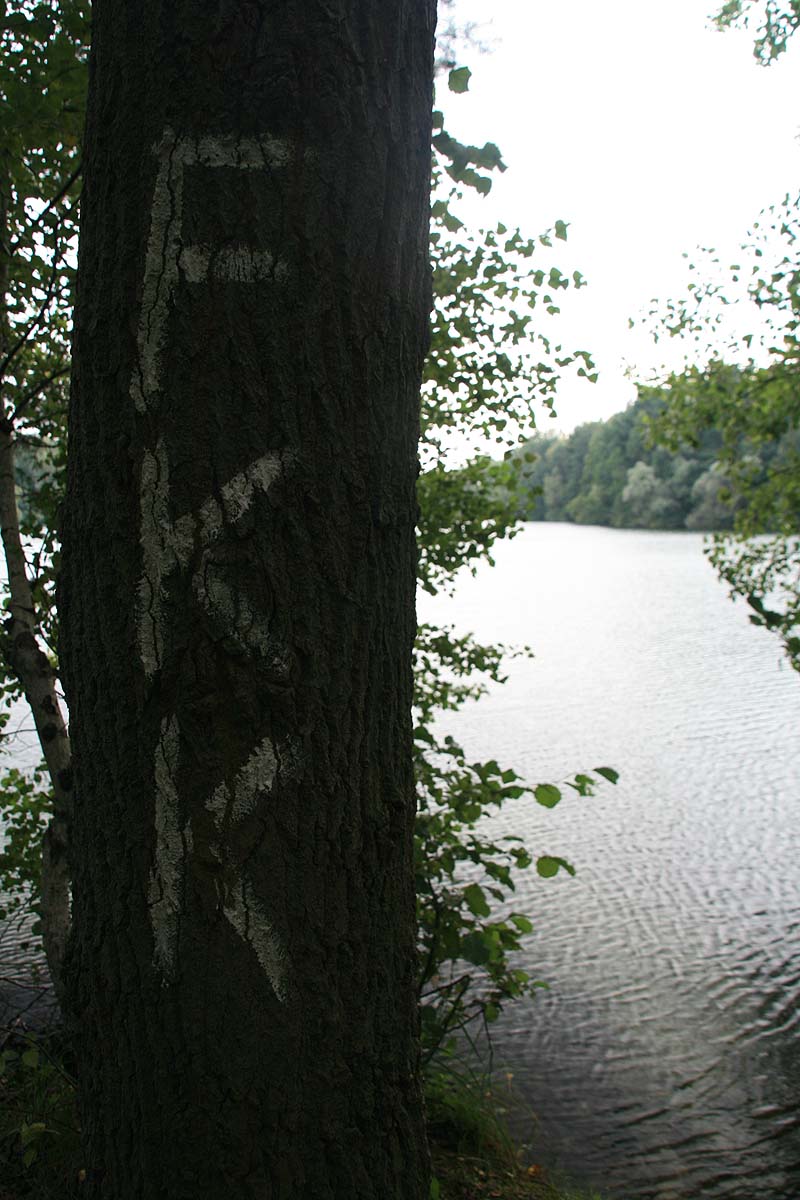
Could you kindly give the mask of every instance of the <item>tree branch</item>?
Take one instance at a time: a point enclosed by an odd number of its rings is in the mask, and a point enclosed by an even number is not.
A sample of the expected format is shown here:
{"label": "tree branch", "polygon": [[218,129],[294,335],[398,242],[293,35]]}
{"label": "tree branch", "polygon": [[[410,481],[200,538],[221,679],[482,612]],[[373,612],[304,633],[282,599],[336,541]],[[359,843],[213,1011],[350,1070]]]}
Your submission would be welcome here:
{"label": "tree branch", "polygon": [[[32,235],[47,214],[62,201],[81,174],[83,165],[80,159],[75,169],[58,191],[48,202],[36,218],[28,227],[28,236]],[[12,240],[11,250],[18,250],[21,243],[20,239]]]}
{"label": "tree branch", "polygon": [[[11,348],[0,362],[0,380],[4,376],[10,364],[19,352],[27,343],[38,328],[51,302],[56,279],[59,271],[60,257],[56,256],[53,263],[47,288],[45,298],[36,315],[28,324],[23,334]],[[56,237],[61,224],[60,219],[56,231]]]}
{"label": "tree branch", "polygon": [[16,406],[13,412],[8,419],[13,424],[28,405],[52,383],[57,379],[69,374],[70,366],[66,365],[51,373],[42,380],[36,386],[26,393]]}

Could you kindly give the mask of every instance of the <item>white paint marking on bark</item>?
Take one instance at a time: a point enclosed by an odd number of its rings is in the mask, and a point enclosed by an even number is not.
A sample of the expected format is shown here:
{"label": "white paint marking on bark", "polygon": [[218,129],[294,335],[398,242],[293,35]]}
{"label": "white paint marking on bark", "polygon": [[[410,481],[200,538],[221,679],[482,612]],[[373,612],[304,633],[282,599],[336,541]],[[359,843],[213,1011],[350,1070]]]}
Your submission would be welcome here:
{"label": "white paint marking on bark", "polygon": [[208,278],[209,266],[213,252],[211,246],[198,245],[184,246],[180,253],[179,265],[185,275],[188,282],[194,284],[203,282]]}
{"label": "white paint marking on bark", "polygon": [[283,678],[287,675],[289,667],[287,654],[272,635],[267,618],[256,613],[246,595],[231,585],[220,569],[204,555],[200,570],[195,573],[192,583],[195,596],[224,633],[244,650],[259,657]]}
{"label": "white paint marking on bark", "polygon": [[[275,747],[270,738],[265,738],[256,748],[236,777],[232,786],[222,782],[206,801],[206,807],[213,818],[220,839],[212,848],[223,868],[234,869],[230,852],[226,847],[224,824],[235,826],[256,810],[259,800],[272,789],[278,769]],[[258,899],[250,883],[240,875],[222,897],[222,911],[236,932],[252,947],[277,999],[285,1003],[288,997],[287,980],[288,958],[284,947],[262,904]]]}
{"label": "white paint marking on bark", "polygon": [[232,892],[223,910],[226,918],[243,940],[252,947],[277,999],[284,1004],[288,1001],[288,958],[284,947],[260,901],[255,894],[251,884],[243,877],[239,882],[240,888]]}
{"label": "white paint marking on bark", "polygon": [[[287,277],[288,267],[268,251],[242,246],[223,248],[216,252],[203,245],[182,245],[184,166],[199,164],[211,167],[229,167],[253,170],[284,166],[289,160],[289,143],[267,136],[259,138],[214,137],[179,137],[168,128],[154,150],[158,161],[145,263],[142,300],[137,335],[137,362],[129,389],[137,411],[143,413],[156,406],[162,390],[161,354],[165,345],[167,321],[181,269],[191,283],[204,282],[210,270],[217,277],[244,282],[265,279],[279,281]],[[168,550],[165,537],[168,526],[168,466],[162,442],[153,453],[145,453],[140,479],[141,538],[144,570],[138,589],[138,625],[140,654],[146,675],[151,678],[159,667],[163,652],[161,597],[164,576],[172,569],[172,554],[184,566],[190,550],[185,517],[183,527],[175,526],[179,544]],[[214,510],[203,523],[211,531]]]}
{"label": "white paint marking on bark", "polygon": [[192,165],[196,163],[211,167],[238,167],[244,169],[254,169],[287,166],[291,150],[287,141],[266,134],[256,138],[248,137],[207,135],[197,138],[185,139],[184,161]]}
{"label": "white paint marking on bark", "polygon": [[163,440],[159,439],[154,453],[148,450],[144,452],[140,476],[140,540],[142,556],[142,574],[137,588],[136,617],[139,651],[146,677],[151,680],[160,668],[163,657],[163,589],[166,576],[187,558],[191,551],[190,530],[185,522],[171,527],[169,515],[169,470]]}
{"label": "white paint marking on bark", "polygon": [[130,389],[137,411],[143,413],[156,402],[161,392],[161,356],[165,342],[167,321],[181,268],[190,282],[197,283],[206,279],[211,261],[214,275],[244,282],[259,280],[284,281],[289,275],[288,265],[268,252],[244,246],[223,248],[214,253],[208,246],[183,245],[181,235],[183,214],[184,170],[186,166],[228,167],[251,170],[285,166],[289,159],[289,143],[267,136],[259,138],[214,137],[179,137],[168,128],[154,151],[159,163],[151,208],[151,221],[146,251],[142,302],[137,333],[137,367],[134,371]]}
{"label": "white paint marking on bark", "polygon": [[160,357],[165,338],[166,324],[174,290],[178,279],[178,254],[182,216],[183,184],[183,164],[180,154],[176,153],[180,141],[169,128],[155,150],[159,163],[152,202],[150,230],[146,250],[142,300],[137,336],[138,362],[131,381],[131,394],[137,411],[144,413],[160,391]]}
{"label": "white paint marking on bark", "polygon": [[181,251],[179,265],[189,283],[197,284],[205,282],[209,278],[241,283],[269,280],[275,282],[284,282],[288,276],[288,265],[283,261],[275,258],[271,252],[242,245],[228,246],[215,251],[211,246],[197,244],[184,247]]}
{"label": "white paint marking on bark", "polygon": [[255,749],[236,777],[233,790],[233,799],[230,811],[230,821],[237,823],[253,812],[256,807],[260,796],[271,790],[278,770],[278,763],[273,742],[266,737]]}
{"label": "white paint marking on bark", "polygon": [[[289,161],[289,143],[269,136],[249,138],[227,136],[179,137],[168,128],[154,150],[158,161],[145,263],[141,308],[137,333],[137,359],[129,391],[138,414],[156,409],[163,399],[162,360],[169,314],[182,273],[189,284],[201,284],[212,278],[244,283],[265,280],[280,283],[288,277],[288,265],[268,251],[239,245],[216,248],[181,241],[185,166],[228,167],[254,170],[284,167]],[[152,679],[161,668],[164,654],[164,583],[175,569],[187,569],[197,547],[201,563],[193,578],[193,588],[206,607],[247,651],[265,656],[281,672],[288,671],[287,655],[271,639],[267,619],[255,614],[247,598],[232,587],[209,559],[210,546],[221,536],[224,521],[234,525],[251,507],[256,490],[266,493],[289,455],[267,453],[222,487],[222,504],[211,495],[196,512],[170,521],[169,463],[163,438],[144,453],[140,477],[140,531],[143,571],[136,595],[139,652],[147,679]],[[191,852],[191,828],[179,823],[180,802],[175,782],[179,753],[179,725],[175,714],[163,720],[154,760],[156,848],[148,891],[156,965],[166,983],[175,977],[186,856]],[[286,1002],[287,955],[250,883],[239,876],[224,909],[228,921],[255,952],[278,1000]],[[257,747],[230,787],[222,783],[206,801],[221,838],[216,849],[221,861],[233,868],[221,834],[221,823],[230,808],[229,821],[239,822],[253,809],[259,795],[271,789],[278,767],[275,748],[268,738]]]}
{"label": "white paint marking on bark", "polygon": [[235,476],[224,485],[221,490],[223,508],[226,519],[232,524],[239,520],[251,507],[257,489],[266,494],[281,472],[284,456],[274,452],[269,452],[253,462],[245,471]]}
{"label": "white paint marking on bark", "polygon": [[222,830],[223,823],[229,807],[230,801],[230,791],[226,782],[222,782],[206,800],[205,805],[206,808],[213,818],[218,832]]}
{"label": "white paint marking on bark", "polygon": [[216,498],[211,496],[200,506],[199,515],[202,548],[208,548],[218,539],[222,532],[223,526],[222,508]]}
{"label": "white paint marking on bark", "polygon": [[179,754],[179,733],[177,719],[173,716],[162,721],[160,737],[155,754],[155,816],[156,850],[148,891],[150,917],[154,938],[154,957],[164,981],[169,982],[174,978],[177,959],[178,936],[184,877],[184,865],[187,854],[191,852],[192,841],[190,828],[181,825],[179,818],[179,800],[175,780]]}
{"label": "white paint marking on bark", "polygon": [[140,658],[147,678],[152,678],[160,666],[163,650],[160,619],[162,567],[162,541],[158,515],[162,504],[167,501],[163,482],[160,478],[158,456],[145,450],[140,477],[140,538],[142,549],[143,571],[137,590],[136,620]]}
{"label": "white paint marking on bark", "polygon": [[197,522],[192,514],[187,514],[178,519],[172,527],[173,533],[173,546],[178,565],[184,569],[189,565],[195,545],[195,537]]}
{"label": "white paint marking on bark", "polygon": [[177,566],[188,562],[193,544],[192,532],[185,523],[171,523],[169,516],[169,470],[164,441],[159,439],[154,452],[145,451],[141,471],[140,502],[141,515],[140,538],[142,549],[143,571],[137,590],[137,629],[140,655],[147,677],[152,678],[160,667],[163,655],[163,581]]}

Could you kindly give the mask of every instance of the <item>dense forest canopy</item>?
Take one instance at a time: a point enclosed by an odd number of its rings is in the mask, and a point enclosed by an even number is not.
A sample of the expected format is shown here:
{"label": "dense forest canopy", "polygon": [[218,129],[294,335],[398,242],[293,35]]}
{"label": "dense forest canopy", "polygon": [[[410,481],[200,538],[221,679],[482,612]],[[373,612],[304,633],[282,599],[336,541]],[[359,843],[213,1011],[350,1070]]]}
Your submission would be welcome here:
{"label": "dense forest canopy", "polygon": [[[722,461],[723,435],[717,428],[702,428],[692,442],[686,440],[674,451],[653,441],[652,422],[663,414],[670,402],[669,388],[640,387],[636,401],[610,419],[582,424],[569,435],[536,433],[516,455],[519,465],[519,516],[527,520],[561,521],[627,528],[674,529],[715,531],[731,529],[742,500]],[[796,429],[775,440],[754,446],[741,445],[756,474],[775,468],[797,450],[800,435]]]}

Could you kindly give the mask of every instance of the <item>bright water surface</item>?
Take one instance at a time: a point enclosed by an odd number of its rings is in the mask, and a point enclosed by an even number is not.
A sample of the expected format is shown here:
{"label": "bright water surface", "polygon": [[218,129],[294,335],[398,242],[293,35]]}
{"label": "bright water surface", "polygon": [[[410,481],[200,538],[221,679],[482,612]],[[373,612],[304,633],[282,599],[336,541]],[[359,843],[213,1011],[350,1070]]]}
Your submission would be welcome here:
{"label": "bright water surface", "polygon": [[451,622],[485,641],[530,643],[537,658],[511,661],[509,682],[446,723],[471,755],[497,759],[534,782],[555,782],[595,765],[613,765],[622,777],[593,798],[567,798],[551,813],[527,799],[509,803],[492,828],[524,835],[532,851],[562,855],[578,867],[577,877],[540,881],[532,872],[519,887],[514,907],[530,913],[536,925],[523,964],[552,987],[535,1000],[511,1005],[494,1030],[495,1063],[511,1072],[517,1093],[537,1118],[532,1150],[538,1161],[562,1167],[614,1200],[800,1200],[800,676],[781,663],[778,641],[748,622],[746,605],[732,603],[703,556],[701,535],[612,530],[536,523],[496,551],[497,567],[460,580],[454,600],[420,598],[419,619]]}

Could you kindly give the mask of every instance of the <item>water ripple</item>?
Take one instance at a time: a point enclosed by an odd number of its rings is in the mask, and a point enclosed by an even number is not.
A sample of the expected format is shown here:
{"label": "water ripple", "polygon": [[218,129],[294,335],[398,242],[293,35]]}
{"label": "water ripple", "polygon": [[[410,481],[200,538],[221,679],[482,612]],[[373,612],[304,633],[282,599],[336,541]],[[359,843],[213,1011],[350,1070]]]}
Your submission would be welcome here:
{"label": "water ripple", "polygon": [[[497,758],[534,782],[561,778],[604,761],[621,771],[620,785],[592,799],[567,799],[549,814],[523,798],[509,805],[493,824],[493,832],[521,834],[536,851],[563,855],[578,866],[577,879],[523,880],[513,903],[537,923],[520,964],[551,983],[551,990],[527,1007],[512,1005],[496,1027],[495,1060],[508,1066],[528,1108],[537,1114],[535,1160],[561,1166],[614,1200],[792,1200],[800,1198],[800,834],[796,803],[800,790],[800,680],[790,669],[780,669],[778,643],[749,624],[744,605],[733,605],[701,554],[701,537],[535,524],[497,553],[497,569],[463,581],[453,602],[422,600],[422,619],[451,621],[483,640],[533,644],[537,658],[512,662],[508,684],[447,724],[471,755]],[[575,588],[575,563],[591,586]]]}

